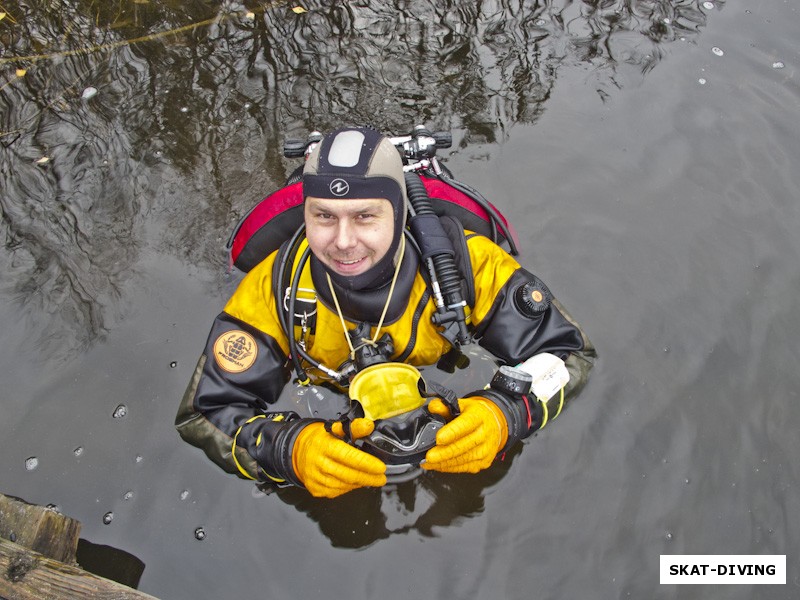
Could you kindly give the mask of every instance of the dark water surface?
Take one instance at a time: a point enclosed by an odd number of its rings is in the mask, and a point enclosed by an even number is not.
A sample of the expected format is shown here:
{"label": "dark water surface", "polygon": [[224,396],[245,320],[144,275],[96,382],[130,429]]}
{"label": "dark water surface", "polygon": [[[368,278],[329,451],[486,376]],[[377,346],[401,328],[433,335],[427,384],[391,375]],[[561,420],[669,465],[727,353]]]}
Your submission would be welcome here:
{"label": "dark water surface", "polygon": [[[164,599],[245,597],[284,598],[797,598],[800,594],[800,406],[798,402],[800,249],[800,14],[792,0],[451,2],[303,3],[308,12],[297,15],[289,3],[64,1],[45,10],[40,3],[2,2],[0,26],[0,237],[0,367],[0,491],[58,508],[83,522],[83,538],[129,552],[145,562],[139,589]],[[583,324],[602,356],[587,389],[562,417],[497,468],[477,476],[430,476],[394,489],[356,492],[335,501],[314,500],[298,489],[269,495],[218,470],[173,431],[172,418],[213,319],[236,282],[228,272],[223,244],[235,221],[297,166],[279,156],[283,138],[364,120],[398,133],[417,123],[453,131],[457,144],[443,155],[455,175],[481,190],[513,219],[523,239],[523,262],[543,278]],[[684,554],[786,554],[786,586],[659,586],[659,555]],[[483,382],[490,366],[477,360],[473,379]]]}

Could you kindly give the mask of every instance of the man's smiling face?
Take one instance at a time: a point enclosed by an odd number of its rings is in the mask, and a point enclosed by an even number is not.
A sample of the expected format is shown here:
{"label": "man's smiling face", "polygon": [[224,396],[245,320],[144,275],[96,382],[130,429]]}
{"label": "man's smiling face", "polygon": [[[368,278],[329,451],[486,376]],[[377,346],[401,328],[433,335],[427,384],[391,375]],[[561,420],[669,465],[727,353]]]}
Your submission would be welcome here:
{"label": "man's smiling face", "polygon": [[387,199],[379,198],[342,200],[310,197],[305,199],[304,216],[306,227],[306,235],[311,250],[324,265],[341,276],[353,276],[362,274],[376,264],[385,256],[392,244],[394,229],[394,217],[392,204]]}

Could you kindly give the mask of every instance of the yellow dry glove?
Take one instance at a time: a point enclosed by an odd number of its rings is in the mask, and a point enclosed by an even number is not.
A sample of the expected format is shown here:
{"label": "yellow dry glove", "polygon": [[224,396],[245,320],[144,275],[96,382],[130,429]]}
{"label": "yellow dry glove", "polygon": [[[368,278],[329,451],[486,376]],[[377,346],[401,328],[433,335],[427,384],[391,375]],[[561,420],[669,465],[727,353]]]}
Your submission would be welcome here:
{"label": "yellow dry glove", "polygon": [[[379,459],[352,446],[325,430],[325,423],[315,422],[303,428],[298,435],[293,448],[292,460],[295,473],[313,496],[333,498],[360,487],[379,487],[386,484],[386,465]],[[374,425],[372,421],[365,419],[355,419],[351,425],[351,433],[354,438],[364,437],[372,432]],[[343,434],[343,429],[340,423],[333,423],[332,431],[337,434]]]}
{"label": "yellow dry glove", "polygon": [[[459,399],[460,415],[439,430],[436,436],[436,445],[427,452],[425,461],[421,465],[423,469],[454,473],[475,473],[490,466],[498,452],[505,446],[508,438],[508,427],[505,417],[499,408],[489,399],[478,397]],[[431,413],[449,418],[450,413],[445,404],[439,399],[434,399],[429,404],[428,408]]]}

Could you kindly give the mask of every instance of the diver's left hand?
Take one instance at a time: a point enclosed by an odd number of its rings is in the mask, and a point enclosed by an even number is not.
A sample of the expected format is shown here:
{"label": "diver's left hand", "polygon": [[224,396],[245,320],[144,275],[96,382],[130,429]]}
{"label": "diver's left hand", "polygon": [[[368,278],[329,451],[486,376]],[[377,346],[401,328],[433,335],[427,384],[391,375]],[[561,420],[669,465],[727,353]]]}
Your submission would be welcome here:
{"label": "diver's left hand", "polygon": [[[498,453],[506,444],[508,437],[508,425],[502,412],[490,399],[479,397],[471,397],[458,400],[461,414],[447,424],[437,433],[435,446],[427,452],[425,460],[421,465],[422,469],[453,473],[475,473],[489,467]],[[450,414],[445,404],[437,398],[429,403],[428,409],[433,413],[447,418]]]}

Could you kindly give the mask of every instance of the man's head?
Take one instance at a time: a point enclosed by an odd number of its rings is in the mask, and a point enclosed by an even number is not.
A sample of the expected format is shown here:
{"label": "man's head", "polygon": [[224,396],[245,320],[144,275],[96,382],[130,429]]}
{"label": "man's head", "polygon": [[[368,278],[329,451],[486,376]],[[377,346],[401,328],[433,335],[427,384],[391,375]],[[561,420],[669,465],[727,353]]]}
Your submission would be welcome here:
{"label": "man's head", "polygon": [[406,193],[401,157],[391,142],[376,131],[368,128],[346,128],[332,132],[314,149],[304,168],[303,183],[305,202],[304,214],[307,238],[312,251],[335,280],[351,289],[364,289],[381,285],[391,276],[397,251],[405,224],[406,206]]}

